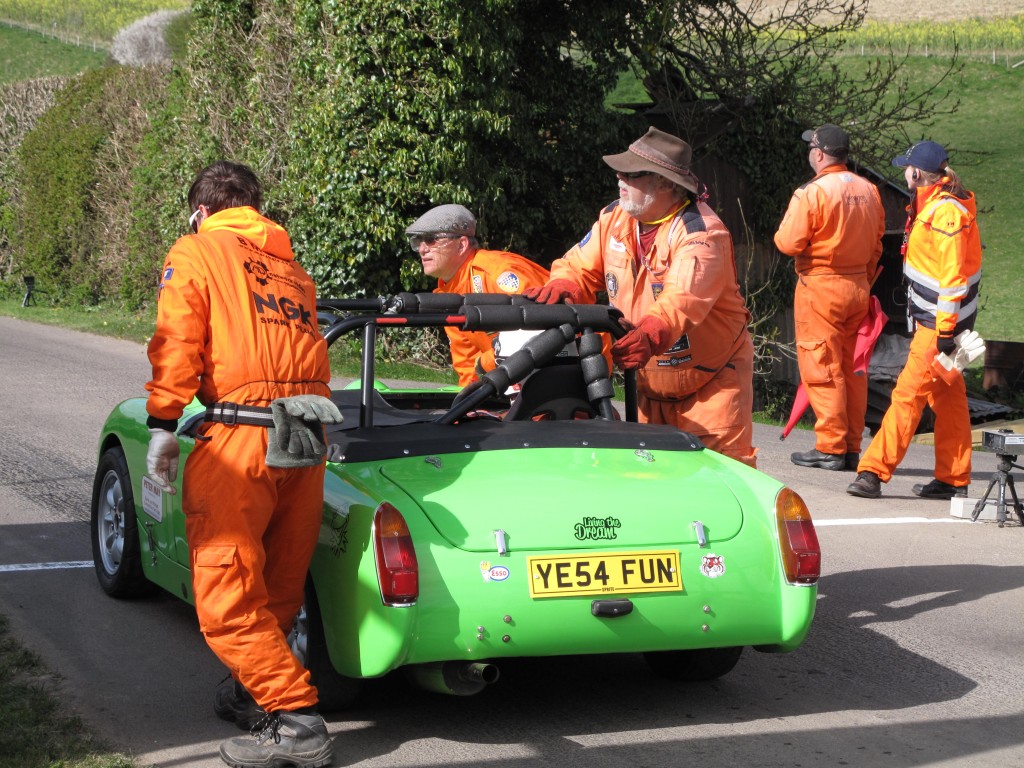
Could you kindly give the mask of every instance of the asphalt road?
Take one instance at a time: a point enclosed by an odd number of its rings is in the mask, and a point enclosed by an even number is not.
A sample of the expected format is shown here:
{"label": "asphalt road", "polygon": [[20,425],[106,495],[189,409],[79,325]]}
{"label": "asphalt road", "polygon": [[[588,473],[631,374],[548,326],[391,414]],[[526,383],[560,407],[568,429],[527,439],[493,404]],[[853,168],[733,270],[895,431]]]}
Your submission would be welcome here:
{"label": "asphalt road", "polygon": [[[909,487],[931,477],[931,448],[915,445],[879,501],[856,499],[842,492],[853,474],[798,468],[789,463],[788,452],[811,448],[812,434],[798,431],[781,444],[777,428],[756,427],[761,469],[785,481],[805,497],[816,520],[825,560],[816,620],[805,646],[788,655],[746,652],[734,672],[715,682],[687,686],[654,678],[638,656],[604,656],[504,663],[501,680],[478,697],[454,698],[412,690],[400,679],[377,680],[355,710],[327,716],[337,749],[336,766],[634,766],[1024,766],[1024,699],[1020,696],[1024,631],[1024,532],[1014,519],[1005,527],[953,519],[947,502],[916,499]],[[140,345],[0,318],[0,390],[6,400],[0,414],[0,611],[9,618],[15,634],[63,677],[62,696],[96,730],[144,765],[190,768],[218,767],[217,745],[238,732],[212,715],[212,694],[224,671],[201,640],[192,610],[172,597],[130,602],[113,601],[100,592],[92,568],[87,522],[98,431],[110,408],[122,398],[142,394],[149,366]],[[992,454],[975,453],[975,487],[979,496],[996,464]]]}

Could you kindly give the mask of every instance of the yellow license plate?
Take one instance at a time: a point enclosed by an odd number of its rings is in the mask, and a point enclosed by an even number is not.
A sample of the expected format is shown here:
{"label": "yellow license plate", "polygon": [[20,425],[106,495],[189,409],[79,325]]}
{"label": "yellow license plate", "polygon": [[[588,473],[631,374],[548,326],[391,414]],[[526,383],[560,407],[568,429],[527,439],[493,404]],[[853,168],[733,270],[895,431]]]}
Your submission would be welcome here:
{"label": "yellow license plate", "polygon": [[528,557],[530,593],[532,598],[618,594],[670,591],[682,591],[682,585],[679,569],[679,551],[646,551],[640,552],[540,556]]}

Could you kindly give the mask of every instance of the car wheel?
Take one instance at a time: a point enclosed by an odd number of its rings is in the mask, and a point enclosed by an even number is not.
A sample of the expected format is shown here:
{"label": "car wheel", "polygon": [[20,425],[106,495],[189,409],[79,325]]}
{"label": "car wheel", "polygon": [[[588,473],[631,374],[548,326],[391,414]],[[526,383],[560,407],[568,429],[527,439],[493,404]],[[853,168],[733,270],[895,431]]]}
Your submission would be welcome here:
{"label": "car wheel", "polygon": [[660,676],[675,680],[694,682],[713,680],[730,672],[737,664],[742,652],[743,646],[735,647],[653,652],[644,653],[645,660],[653,671]]}
{"label": "car wheel", "polygon": [[155,594],[159,587],[145,577],[141,562],[141,549],[131,481],[124,453],[120,447],[114,447],[105,451],[101,456],[94,481],[91,510],[91,537],[95,570],[100,584],[105,593],[116,598],[131,598]]}
{"label": "car wheel", "polygon": [[361,687],[359,680],[341,675],[334,668],[328,653],[319,606],[311,579],[307,579],[304,603],[296,617],[293,630],[288,639],[293,652],[310,672],[311,682],[318,690],[320,710],[329,712],[350,707],[357,698]]}

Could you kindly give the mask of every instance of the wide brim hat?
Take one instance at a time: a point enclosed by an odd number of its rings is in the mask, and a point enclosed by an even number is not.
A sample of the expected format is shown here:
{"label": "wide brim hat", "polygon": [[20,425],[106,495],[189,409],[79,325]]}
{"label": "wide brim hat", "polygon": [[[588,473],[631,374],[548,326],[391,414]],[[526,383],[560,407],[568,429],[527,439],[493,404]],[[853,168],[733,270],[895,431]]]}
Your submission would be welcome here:
{"label": "wide brim hat", "polygon": [[682,186],[693,193],[698,193],[697,180],[690,170],[692,152],[689,144],[675,136],[655,128],[651,127],[644,136],[630,144],[627,151],[619,154],[603,156],[604,162],[614,170],[621,173],[651,172],[662,176]]}

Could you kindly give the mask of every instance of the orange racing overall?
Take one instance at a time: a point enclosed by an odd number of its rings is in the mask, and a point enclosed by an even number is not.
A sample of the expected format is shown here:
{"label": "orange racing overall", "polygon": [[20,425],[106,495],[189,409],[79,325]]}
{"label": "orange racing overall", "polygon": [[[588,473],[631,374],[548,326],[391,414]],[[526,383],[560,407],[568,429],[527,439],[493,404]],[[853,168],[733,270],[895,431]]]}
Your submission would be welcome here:
{"label": "orange racing overall", "polygon": [[749,315],[738,286],[731,234],[710,207],[702,203],[687,206],[658,228],[650,253],[640,256],[638,222],[616,202],[607,206],[584,239],[552,264],[551,278],[571,280],[583,289],[583,300],[593,302],[598,290],[607,290],[609,301],[635,326],[648,314],[658,316],[676,340],[663,354],[653,356],[638,373],[638,408],[640,421],[673,425],[696,436],[708,447],[754,467],[756,451],[752,446],[753,370],[753,345],[748,329]]}
{"label": "orange racing overall", "polygon": [[[466,259],[450,281],[439,280],[435,293],[496,293],[519,294],[531,287],[541,287],[548,281],[548,270],[522,256],[513,253],[478,249],[473,255]],[[479,372],[485,372],[494,368],[495,364],[492,343],[495,334],[489,334],[482,331],[465,331],[447,326],[445,330],[449,338],[454,370],[458,374],[460,386],[466,386],[477,378]]]}
{"label": "orange racing overall", "polygon": [[[182,499],[199,626],[212,650],[266,711],[291,711],[315,705],[319,699],[307,673],[284,639],[303,600],[304,582],[322,518],[324,465],[292,469],[268,468],[265,463],[268,434],[266,427],[208,422],[203,425],[185,467]],[[170,250],[163,265],[156,331],[148,347],[154,377],[147,385],[150,426],[172,427],[195,395],[204,405],[226,402],[266,407],[276,398],[303,394],[330,395],[326,345],[316,326],[315,289],[311,279],[295,261],[286,230],[246,206],[219,211],[203,221],[198,234],[181,237]]]}
{"label": "orange racing overall", "polygon": [[964,380],[959,376],[950,384],[934,373],[931,364],[937,353],[936,339],[939,335],[950,337],[973,328],[976,317],[981,274],[981,243],[976,221],[976,202],[972,192],[964,200],[953,196],[937,185],[918,189],[910,212],[909,229],[903,270],[908,284],[908,309],[916,327],[905,366],[898,379],[880,428],[859,463],[858,471],[871,471],[886,483],[903,457],[916,430],[925,404],[930,405],[935,415],[935,479],[962,488],[970,483],[972,442],[970,419]]}
{"label": "orange racing overall", "polygon": [[858,329],[868,311],[870,287],[881,253],[886,220],[876,185],[840,164],[830,165],[794,193],[774,239],[779,251],[793,257],[798,278],[794,299],[795,338],[800,376],[815,416],[816,450],[828,454],[860,453],[866,413],[868,378],[854,372],[854,358]]}

